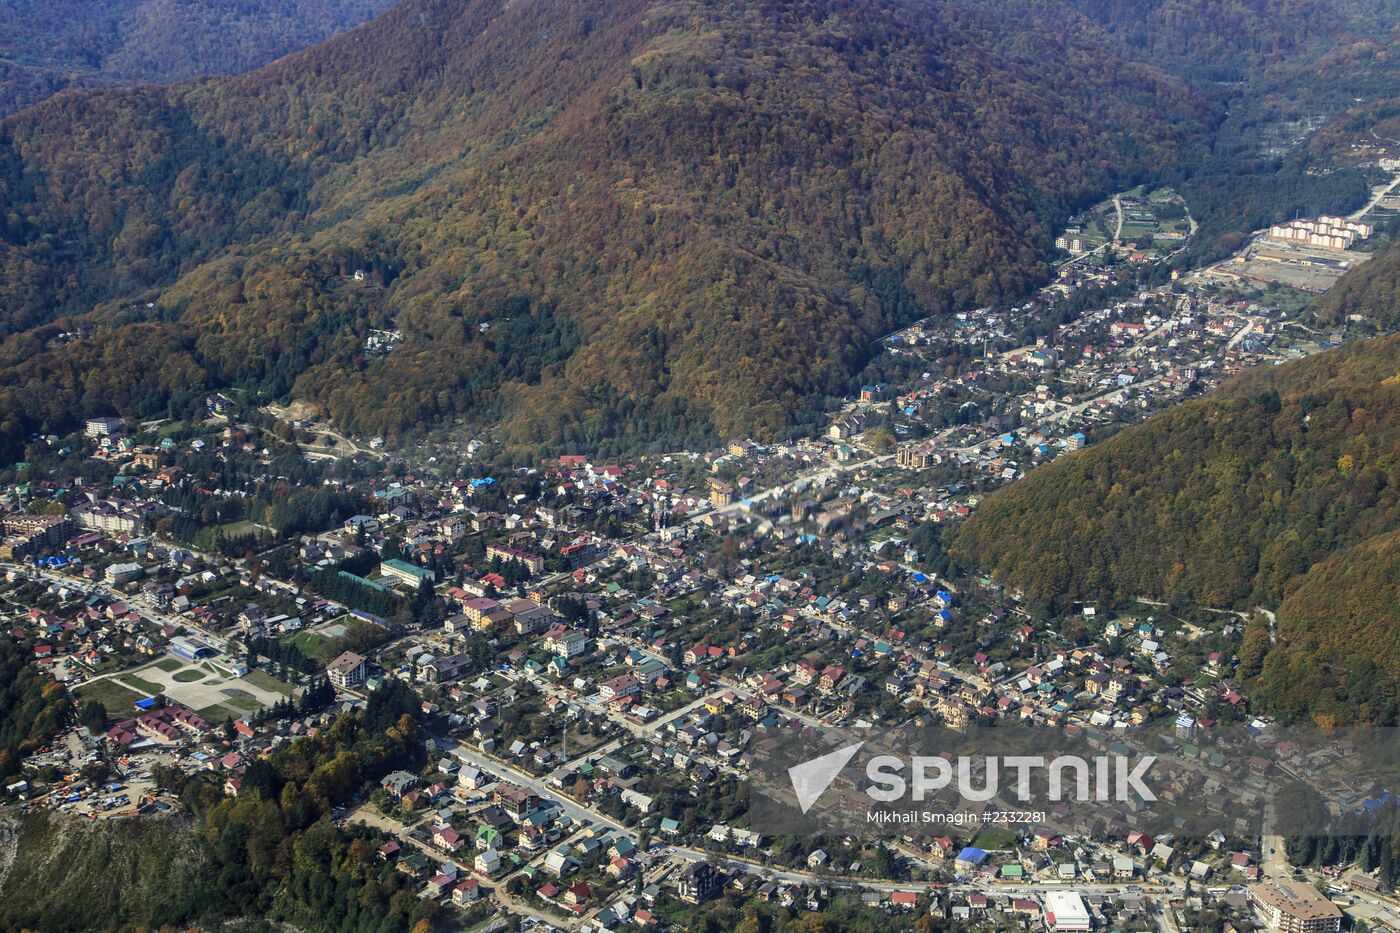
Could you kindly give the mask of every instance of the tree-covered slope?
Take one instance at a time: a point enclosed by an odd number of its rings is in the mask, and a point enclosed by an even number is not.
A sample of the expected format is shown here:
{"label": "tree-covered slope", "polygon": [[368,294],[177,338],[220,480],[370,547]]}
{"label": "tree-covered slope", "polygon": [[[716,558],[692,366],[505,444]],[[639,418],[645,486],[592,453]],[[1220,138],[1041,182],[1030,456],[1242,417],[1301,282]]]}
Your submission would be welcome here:
{"label": "tree-covered slope", "polygon": [[956,536],[955,555],[993,571],[1036,601],[1061,602],[1093,597],[1174,596],[1214,606],[1278,604],[1296,577],[1339,550],[1400,526],[1400,336],[1351,344],[1298,362],[1249,371],[1207,397],[1180,405],[1097,446],[1033,471],[1023,480],[990,495]]}
{"label": "tree-covered slope", "polygon": [[69,714],[69,704],[65,688],[32,662],[32,654],[27,647],[8,640],[0,641],[0,779],[8,778],[19,771],[20,762],[23,757],[48,742],[63,725]]}
{"label": "tree-covered slope", "polygon": [[1274,711],[1302,718],[1327,717],[1338,722],[1400,724],[1400,602],[1400,530],[1371,537],[1323,560],[1295,581],[1277,611],[1276,639],[1270,643],[1266,633],[1256,631],[1241,654],[1242,674]]}
{"label": "tree-covered slope", "polygon": [[1358,53],[1357,46],[1384,46],[1395,25],[1395,0],[1075,0],[1076,8],[1141,55],[1175,71],[1215,83],[1242,84],[1296,76],[1300,68],[1315,64],[1326,57],[1331,65]]}
{"label": "tree-covered slope", "polygon": [[325,731],[282,745],[270,755],[248,764],[236,799],[224,794],[224,774],[156,764],[151,772],[156,785],[180,799],[169,814],[96,821],[48,811],[0,816],[0,929],[84,933],[91,930],[240,928],[238,921],[258,921],[313,933],[398,930],[431,931],[440,905],[416,897],[416,882],[374,854],[383,837],[356,825],[336,825],[331,812],[362,798],[391,770],[424,766],[423,742],[413,715],[421,702],[409,687],[396,683],[372,694],[364,710],[341,714]]}
{"label": "tree-covered slope", "polygon": [[[1077,204],[1172,160],[1216,115],[1179,81],[1118,54],[1114,40],[1064,7],[1026,3],[801,0],[705,4],[633,0],[586,8],[562,1],[408,0],[365,27],[243,77],[154,89],[63,95],[0,125],[0,430],[11,440],[101,407],[152,411],[220,384],[316,400],[352,431],[393,435],[449,417],[502,420],[514,440],[623,443],[781,430],[823,394],[843,390],[874,337],[909,318],[1013,298],[1042,278],[1054,221]],[[387,359],[363,354],[365,330],[393,322],[405,340]],[[166,358],[180,377],[134,382],[131,369]]]}
{"label": "tree-covered slope", "polygon": [[65,88],[143,82],[167,83],[201,75],[233,74],[247,71],[369,20],[391,4],[392,0],[60,0],[10,0],[0,6],[0,117],[15,112]]}
{"label": "tree-covered slope", "polygon": [[1349,272],[1318,302],[1317,311],[1319,318],[1329,323],[1336,324],[1354,316],[1365,319],[1384,329],[1392,329],[1400,324],[1400,244],[1385,250],[1371,260]]}
{"label": "tree-covered slope", "polygon": [[[1366,194],[1359,172],[1308,175],[1300,163],[1260,168],[1238,140],[1213,152],[1221,113],[1258,115],[1245,99],[1286,92],[1313,100],[1316,77],[1333,97],[1383,70],[1394,3],[1343,5],[1325,30],[1307,28],[1312,0],[1289,0],[1299,14],[1271,18],[1258,2],[1136,5],[1109,0],[854,3],[849,0],[627,0],[589,8],[558,0],[406,0],[366,26],[244,76],[157,88],[63,94],[0,125],[0,445],[13,457],[30,431],[61,429],[87,413],[189,413],[214,386],[311,400],[353,432],[393,437],[454,418],[499,425],[508,442],[605,448],[702,443],[735,433],[774,435],[813,416],[825,396],[846,391],[877,336],[912,318],[1014,299],[1044,279],[1054,224],[1083,203],[1147,174],[1179,180],[1201,222],[1200,250],[1214,254],[1281,211],[1339,209]],[[1203,98],[1179,77],[1229,53],[1268,77]],[[388,357],[364,352],[368,329],[393,326],[405,339]],[[1209,29],[1223,20],[1242,32],[1221,48]]]}
{"label": "tree-covered slope", "polygon": [[1271,643],[1261,621],[1242,648],[1242,672],[1277,710],[1394,723],[1400,714],[1400,604],[1396,597],[1397,541],[1400,534],[1400,335],[1354,343],[1295,363],[1249,371],[1207,397],[1178,406],[1099,445],[1041,468],[987,498],[956,535],[951,550],[958,559],[986,569],[1036,602],[1064,605],[1076,599],[1123,599],[1146,596],[1221,607],[1277,607],[1277,639]]}

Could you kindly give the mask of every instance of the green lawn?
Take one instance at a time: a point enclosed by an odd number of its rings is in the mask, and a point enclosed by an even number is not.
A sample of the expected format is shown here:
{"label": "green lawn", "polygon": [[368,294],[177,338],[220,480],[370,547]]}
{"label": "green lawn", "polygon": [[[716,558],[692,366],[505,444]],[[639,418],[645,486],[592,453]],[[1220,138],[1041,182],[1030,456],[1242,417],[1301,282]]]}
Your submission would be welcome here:
{"label": "green lawn", "polygon": [[202,671],[195,669],[183,670],[174,674],[173,680],[179,683],[190,683],[202,680],[206,676]]}
{"label": "green lawn", "polygon": [[290,685],[261,669],[256,669],[249,672],[244,679],[262,689],[280,693],[286,696],[291,696],[294,692],[294,688]]}
{"label": "green lawn", "polygon": [[217,725],[230,718],[237,720],[242,718],[242,714],[239,710],[219,704],[217,704],[195,711],[210,724]]}
{"label": "green lawn", "polygon": [[250,697],[236,697],[231,697],[224,701],[224,705],[233,707],[244,712],[255,712],[262,708],[262,704]]}
{"label": "green lawn", "polygon": [[135,674],[120,675],[117,679],[127,686],[138,691],[144,691],[147,695],[154,696],[163,693],[164,689],[161,685],[145,680]]}
{"label": "green lawn", "polygon": [[111,680],[107,679],[82,685],[75,690],[77,695],[82,701],[95,700],[103,704],[113,718],[127,715],[133,710],[135,702],[144,698],[139,694]]}
{"label": "green lawn", "polygon": [[125,668],[127,661],[119,656],[112,655],[108,655],[103,657],[99,663],[90,666],[94,675],[110,673]]}
{"label": "green lawn", "polygon": [[224,536],[229,538],[236,537],[248,534],[256,534],[262,530],[260,526],[250,521],[246,520],[227,524],[219,527]]}
{"label": "green lawn", "polygon": [[311,631],[300,631],[286,640],[309,658],[314,658],[317,649],[328,639],[325,635]]}
{"label": "green lawn", "polygon": [[972,845],[985,851],[1006,850],[1016,847],[1017,835],[1010,829],[1000,826],[993,825],[983,829],[973,840]]}
{"label": "green lawn", "polygon": [[182,662],[173,658],[165,658],[155,663],[153,666],[165,672],[170,673],[181,670],[184,666]]}

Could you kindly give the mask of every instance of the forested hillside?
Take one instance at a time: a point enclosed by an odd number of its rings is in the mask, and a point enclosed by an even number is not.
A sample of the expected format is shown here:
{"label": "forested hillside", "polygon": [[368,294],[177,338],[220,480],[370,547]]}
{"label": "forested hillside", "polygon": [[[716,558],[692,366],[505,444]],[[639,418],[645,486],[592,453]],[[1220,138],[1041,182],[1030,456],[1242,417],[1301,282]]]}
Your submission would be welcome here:
{"label": "forested hillside", "polygon": [[[1152,4],[1144,34],[1138,5],[1111,0],[856,3],[851,0],[626,0],[588,9],[560,0],[407,0],[364,27],[242,77],[60,96],[0,124],[0,448],[13,459],[32,430],[63,430],[83,415],[189,413],[214,386],[312,401],[350,432],[394,438],[451,419],[495,425],[520,454],[565,444],[598,451],[705,444],[735,433],[769,437],[815,422],[828,397],[848,392],[876,337],[913,318],[1014,300],[1045,279],[1055,223],[1114,188],[1152,175],[1178,183],[1203,231],[1182,259],[1229,250],[1244,230],[1286,213],[1341,209],[1366,194],[1359,172],[1308,175],[1300,161],[1259,161],[1254,127],[1293,112],[1272,100],[1327,102],[1389,75],[1386,37],[1395,3],[1342,5],[1317,29],[1310,0],[1289,0],[1294,15],[1272,16],[1255,0]],[[1195,88],[1182,78],[1227,55],[1249,64],[1255,82]],[[368,329],[393,325],[405,338],[389,355],[365,352]],[[1224,20],[1240,33],[1224,46],[1209,38]]]}
{"label": "forested hillside", "polygon": [[1340,722],[1400,723],[1400,648],[1397,644],[1400,616],[1397,601],[1400,576],[1400,531],[1391,531],[1342,550],[1313,567],[1293,585],[1277,611],[1278,642],[1271,647],[1263,633],[1256,634],[1242,658],[1244,676],[1257,686],[1259,694],[1274,710],[1300,717],[1329,716]]}
{"label": "forested hillside", "polygon": [[1292,74],[1316,56],[1331,54],[1335,38],[1384,44],[1386,33],[1395,28],[1395,0],[1076,0],[1077,8],[1145,57],[1196,78],[1223,83],[1244,83],[1268,80],[1276,73]]}
{"label": "forested hillside", "polygon": [[140,82],[168,83],[193,76],[232,74],[247,71],[364,22],[391,5],[390,0],[70,0],[12,0],[0,5],[0,117],[39,101],[64,88]]}
{"label": "forested hillside", "polygon": [[1149,596],[1220,607],[1279,606],[1277,644],[1254,632],[1245,674],[1263,673],[1260,692],[1286,710],[1351,710],[1354,716],[1395,722],[1400,674],[1400,605],[1394,598],[1395,535],[1400,531],[1400,335],[1345,346],[1298,362],[1249,371],[1206,398],[1183,404],[1098,446],[1064,458],[989,496],[957,534],[951,550],[957,559],[986,569],[1036,602],[1065,605],[1074,600]]}
{"label": "forested hillside", "polygon": [[1345,275],[1318,303],[1317,314],[1321,320],[1335,324],[1355,315],[1366,319],[1385,329],[1393,329],[1400,325],[1400,241],[1374,258]]}
{"label": "forested hillside", "polygon": [[[449,417],[500,420],[517,441],[628,445],[780,431],[828,393],[843,392],[874,337],[911,318],[1010,299],[1042,280],[1054,222],[1072,208],[1175,158],[1183,141],[1202,135],[1216,112],[1177,80],[1115,54],[1113,40],[1067,11],[1039,3],[895,2],[880,6],[836,0],[712,4],[627,0],[587,10],[562,1],[408,0],[362,29],[243,77],[164,88],[61,96],[0,124],[0,389],[0,428],[10,441],[98,409],[152,412],[218,384],[316,400],[351,431],[392,436]],[[365,331],[394,321],[406,340],[385,359],[363,353]]]}

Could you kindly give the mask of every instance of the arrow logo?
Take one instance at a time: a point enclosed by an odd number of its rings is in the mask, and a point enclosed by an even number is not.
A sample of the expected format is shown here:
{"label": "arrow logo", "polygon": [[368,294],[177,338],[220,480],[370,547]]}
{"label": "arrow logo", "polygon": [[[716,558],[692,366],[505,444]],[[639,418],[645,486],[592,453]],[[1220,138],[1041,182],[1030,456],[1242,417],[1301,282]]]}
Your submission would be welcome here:
{"label": "arrow logo", "polygon": [[801,810],[805,815],[830,785],[843,768],[848,764],[863,745],[863,741],[808,760],[787,770]]}

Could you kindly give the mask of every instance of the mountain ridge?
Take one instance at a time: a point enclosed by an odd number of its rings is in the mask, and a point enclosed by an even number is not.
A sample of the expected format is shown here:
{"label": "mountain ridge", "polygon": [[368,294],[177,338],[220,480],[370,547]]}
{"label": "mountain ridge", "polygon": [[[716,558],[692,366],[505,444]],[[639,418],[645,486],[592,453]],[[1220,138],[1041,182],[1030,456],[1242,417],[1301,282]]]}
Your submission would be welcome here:
{"label": "mountain ridge", "polygon": [[[182,380],[194,390],[226,386],[311,399],[354,432],[395,436],[453,418],[502,421],[509,440],[588,444],[633,432],[623,443],[747,433],[775,436],[823,395],[840,394],[877,335],[900,321],[1015,298],[1042,281],[1055,216],[1170,159],[1216,117],[1182,82],[1141,63],[1117,59],[1091,24],[1065,29],[1056,43],[1034,32],[1054,13],[1033,5],[914,4],[625,2],[593,11],[557,0],[531,4],[407,0],[369,25],[247,75],[156,90],[91,93],[49,101],[0,125],[0,185],[31,194],[6,227],[1,360],[22,360],[0,377],[6,385],[89,371],[90,341],[52,347],[54,318],[100,335],[114,320],[149,326],[199,378]],[[62,422],[60,405],[12,396],[8,435]],[[396,323],[406,341],[385,359],[363,357],[364,328]],[[538,352],[503,346],[477,325],[504,326],[517,309]],[[116,394],[128,409],[158,408],[167,392]],[[344,278],[364,266],[373,287],[345,288]],[[45,197],[45,186],[71,192],[64,206]],[[1106,93],[1127,72],[1135,91]],[[63,400],[83,412],[85,388]]]}
{"label": "mountain ridge", "polygon": [[393,0],[209,0],[199,3],[165,0],[13,0],[0,9],[0,117],[13,113],[69,88],[116,86],[144,82],[167,83],[203,75],[227,75],[249,70],[365,22],[388,7]]}

